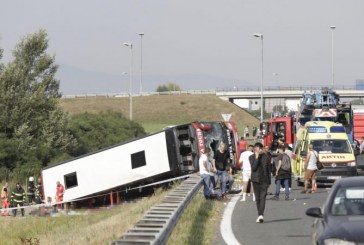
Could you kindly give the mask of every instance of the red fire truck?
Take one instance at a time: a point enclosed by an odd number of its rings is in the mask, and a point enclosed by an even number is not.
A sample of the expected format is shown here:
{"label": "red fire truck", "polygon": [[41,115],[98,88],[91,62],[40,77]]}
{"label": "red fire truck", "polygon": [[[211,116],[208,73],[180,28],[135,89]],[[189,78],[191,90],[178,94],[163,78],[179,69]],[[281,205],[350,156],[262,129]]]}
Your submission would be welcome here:
{"label": "red fire truck", "polygon": [[362,109],[353,109],[353,122],[354,130],[353,128],[354,134],[354,139],[358,140],[360,144],[362,141],[363,136],[364,138],[364,108]]}
{"label": "red fire truck", "polygon": [[294,142],[296,130],[295,128],[296,126],[295,119],[291,117],[275,117],[271,118],[266,122],[261,123],[260,128],[264,143],[266,145],[270,147],[271,151],[275,151],[279,144],[287,143],[292,146]]}

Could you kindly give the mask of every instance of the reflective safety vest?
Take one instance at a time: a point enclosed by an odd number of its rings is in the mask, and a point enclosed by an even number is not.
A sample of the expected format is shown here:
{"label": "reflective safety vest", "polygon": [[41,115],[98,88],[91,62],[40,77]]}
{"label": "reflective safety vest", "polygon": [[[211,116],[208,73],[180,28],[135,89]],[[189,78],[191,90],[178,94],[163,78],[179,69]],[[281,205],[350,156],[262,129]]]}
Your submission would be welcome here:
{"label": "reflective safety vest", "polygon": [[14,192],[13,190],[11,196],[11,200],[16,203],[21,203],[25,202],[25,194],[24,189],[20,187],[19,189],[15,188]]}
{"label": "reflective safety vest", "polygon": [[35,196],[38,197],[42,197],[42,185],[40,184],[39,183],[36,187]]}

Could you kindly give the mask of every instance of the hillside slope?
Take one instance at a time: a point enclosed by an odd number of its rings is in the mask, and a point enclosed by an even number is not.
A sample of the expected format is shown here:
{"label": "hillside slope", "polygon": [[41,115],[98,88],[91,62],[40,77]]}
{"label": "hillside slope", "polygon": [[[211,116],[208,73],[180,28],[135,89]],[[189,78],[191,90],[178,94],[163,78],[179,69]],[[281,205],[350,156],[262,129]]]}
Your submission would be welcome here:
{"label": "hillside slope", "polygon": [[[238,126],[239,135],[242,135],[244,129],[248,124],[250,129],[254,126],[259,126],[259,120],[244,110],[241,109],[230,102],[224,101],[214,95],[187,95],[164,95],[142,96],[133,97],[133,120],[141,124],[147,132],[152,132],[161,130],[164,126],[188,123],[194,121],[222,121],[222,113],[232,114],[232,119]],[[123,113],[129,119],[129,98],[88,97],[90,98],[83,98],[61,99],[61,106],[71,114],[76,114],[84,112],[88,112],[97,113],[103,111],[114,111]]]}

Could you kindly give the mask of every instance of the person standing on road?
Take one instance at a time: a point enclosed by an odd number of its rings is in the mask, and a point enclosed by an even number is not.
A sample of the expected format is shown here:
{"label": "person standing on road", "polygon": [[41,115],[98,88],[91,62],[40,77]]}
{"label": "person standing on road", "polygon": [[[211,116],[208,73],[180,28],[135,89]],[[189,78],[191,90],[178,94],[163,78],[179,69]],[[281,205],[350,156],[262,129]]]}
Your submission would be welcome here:
{"label": "person standing on road", "polygon": [[251,175],[251,180],[253,184],[254,192],[256,199],[256,204],[258,213],[258,217],[256,221],[258,223],[264,223],[264,214],[267,191],[271,183],[271,179],[270,160],[266,153],[264,153],[262,144],[258,142],[254,146],[254,155],[251,155],[249,158],[251,165],[252,172]]}
{"label": "person standing on road", "polygon": [[225,143],[221,142],[220,145],[219,149],[215,152],[214,157],[214,166],[216,166],[218,179],[220,176],[221,178],[221,182],[222,188],[221,186],[222,195],[226,195],[226,185],[227,171],[227,167],[230,162],[230,155],[228,151],[227,152]]}
{"label": "person standing on road", "polygon": [[257,134],[257,127],[254,126],[253,129],[253,137],[255,138]]}
{"label": "person standing on road", "polygon": [[210,197],[211,192],[210,188],[211,182],[209,171],[210,172],[212,166],[209,160],[210,150],[210,148],[206,147],[204,149],[204,153],[202,154],[201,155],[199,159],[199,167],[200,175],[203,180],[204,188],[204,195],[206,199],[209,199]]}
{"label": "person standing on road", "polygon": [[247,125],[244,130],[245,137],[246,139],[249,138],[249,126]]}
{"label": "person standing on road", "polygon": [[[249,182],[251,179],[251,167],[249,159],[250,156],[254,154],[253,151],[254,147],[253,145],[249,145],[248,148],[248,150],[240,154],[239,163],[240,163],[242,167],[242,171],[243,191],[243,196],[241,200],[239,201],[246,201],[247,190]],[[253,201],[255,201],[255,196],[253,193]]]}
{"label": "person standing on road", "polygon": [[271,199],[274,200],[279,200],[279,197],[281,184],[283,181],[285,188],[285,200],[289,200],[289,179],[291,176],[290,171],[291,173],[291,160],[289,156],[285,153],[284,154],[284,149],[285,149],[284,145],[279,145],[278,148],[278,154],[277,159],[278,163],[277,168],[275,174],[276,179],[275,180],[276,185],[275,194]]}
{"label": "person standing on road", "polygon": [[[284,153],[288,155],[292,161],[292,155],[293,153],[288,143],[285,143],[284,146],[285,148]],[[292,183],[292,168],[290,171],[289,186],[289,191],[291,191]]]}
{"label": "person standing on road", "polygon": [[361,140],[362,140],[360,146],[360,154],[363,154],[364,152],[364,137],[362,137]]}
{"label": "person standing on road", "polygon": [[36,188],[34,182],[34,177],[29,177],[28,188],[27,187],[28,191],[28,194],[27,192],[28,198],[28,204],[30,205],[34,204],[32,203],[37,201],[35,201],[35,196]]}
{"label": "person standing on road", "polygon": [[307,193],[308,191],[308,187],[309,181],[311,178],[312,186],[312,193],[316,192],[315,191],[316,182],[317,162],[318,158],[318,154],[314,149],[312,144],[309,144],[309,151],[307,154],[306,159],[304,165],[304,190],[301,192],[303,193]]}
{"label": "person standing on road", "polygon": [[60,209],[62,208],[62,205],[64,193],[65,192],[64,187],[60,182],[61,181],[57,181],[56,184],[57,185],[56,190],[56,197],[55,197],[57,205],[57,208]]}
{"label": "person standing on road", "polygon": [[9,198],[8,192],[9,194],[9,187],[7,182],[3,187],[1,193],[2,207],[1,216],[9,216],[9,210],[8,210],[10,206]]}
{"label": "person standing on road", "polygon": [[12,209],[13,215],[15,217],[17,213],[17,209],[16,209],[19,205],[21,208],[21,213],[23,217],[25,213],[23,206],[24,206],[25,198],[25,192],[24,190],[19,183],[16,183],[16,188],[12,191],[11,198],[12,207],[14,207],[13,211]]}
{"label": "person standing on road", "polygon": [[247,141],[243,138],[245,137],[241,137],[240,141],[239,142],[239,146],[240,154],[247,150]]}
{"label": "person standing on road", "polygon": [[41,204],[43,202],[42,191],[42,183],[40,178],[38,178],[38,181],[36,186],[35,199],[37,204]]}

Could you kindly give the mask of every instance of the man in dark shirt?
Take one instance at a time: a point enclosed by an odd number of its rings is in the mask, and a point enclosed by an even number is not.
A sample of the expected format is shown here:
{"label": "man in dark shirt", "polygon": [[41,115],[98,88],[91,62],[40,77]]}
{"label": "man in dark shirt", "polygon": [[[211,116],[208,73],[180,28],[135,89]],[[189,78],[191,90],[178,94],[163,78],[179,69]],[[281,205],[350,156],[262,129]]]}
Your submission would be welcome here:
{"label": "man in dark shirt", "polygon": [[214,158],[215,166],[217,170],[217,174],[218,178],[221,177],[221,182],[222,184],[221,191],[225,196],[226,192],[226,188],[227,168],[228,164],[230,161],[230,155],[228,151],[226,151],[226,147],[225,143],[222,142],[220,145],[219,150],[216,151],[214,155]]}
{"label": "man in dark shirt", "polygon": [[253,186],[254,192],[256,199],[256,204],[258,212],[258,217],[256,221],[258,223],[263,223],[264,219],[263,214],[264,216],[265,205],[267,193],[268,188],[271,182],[271,167],[270,160],[266,153],[263,150],[263,145],[259,142],[254,145],[254,154],[249,157],[249,160],[251,164],[252,173],[251,174],[251,179]]}

